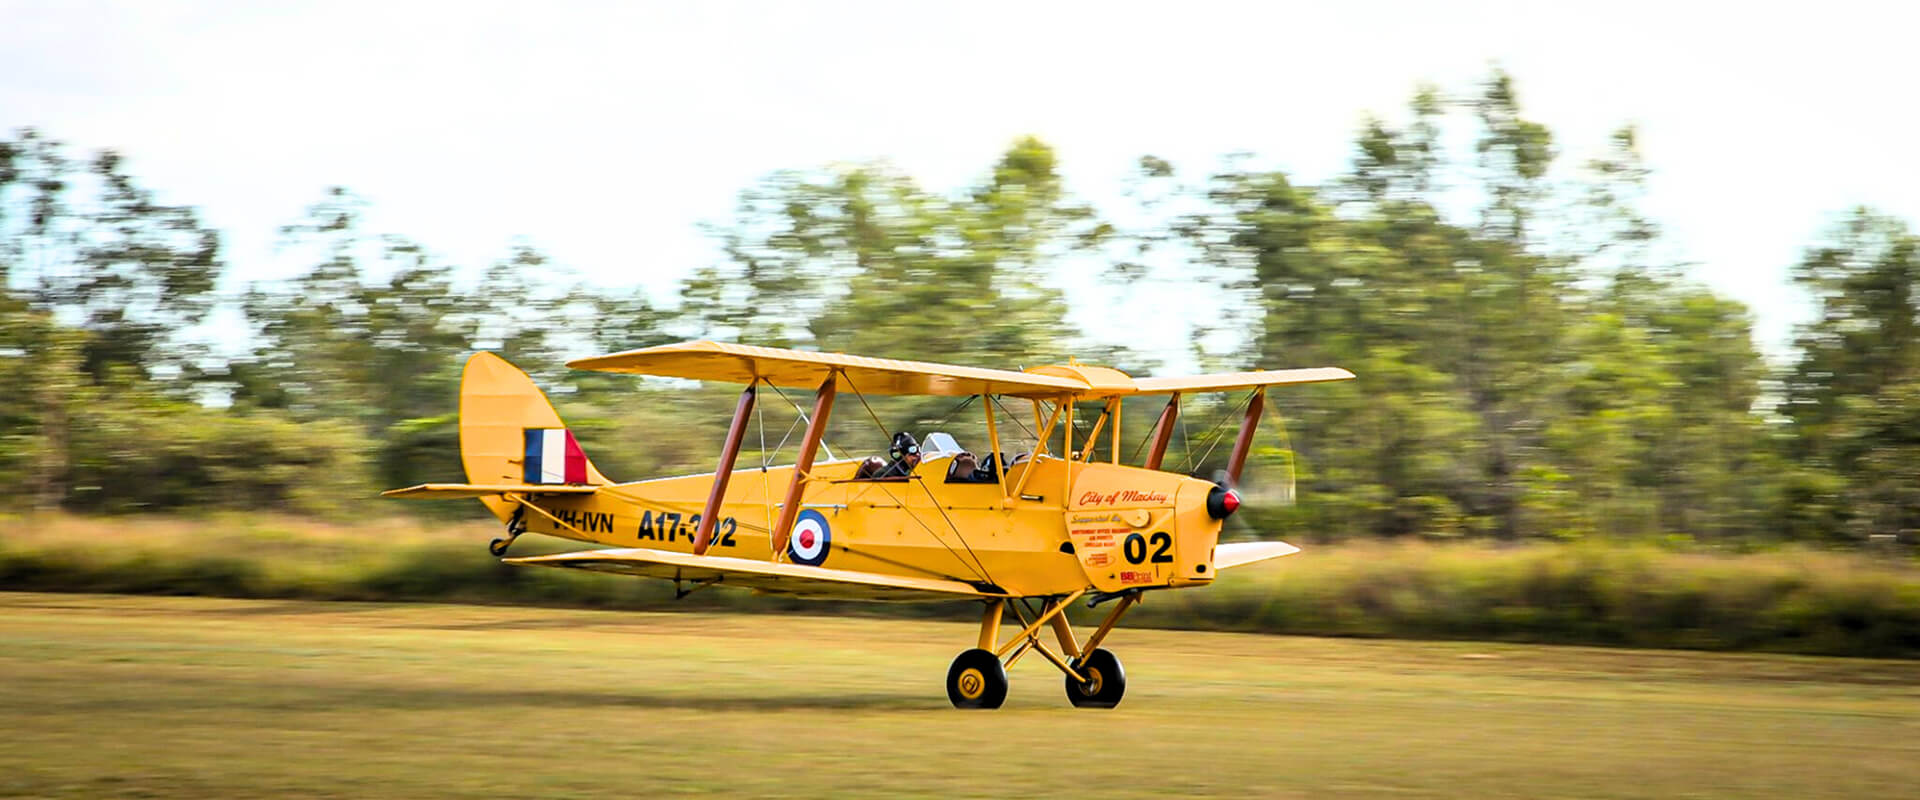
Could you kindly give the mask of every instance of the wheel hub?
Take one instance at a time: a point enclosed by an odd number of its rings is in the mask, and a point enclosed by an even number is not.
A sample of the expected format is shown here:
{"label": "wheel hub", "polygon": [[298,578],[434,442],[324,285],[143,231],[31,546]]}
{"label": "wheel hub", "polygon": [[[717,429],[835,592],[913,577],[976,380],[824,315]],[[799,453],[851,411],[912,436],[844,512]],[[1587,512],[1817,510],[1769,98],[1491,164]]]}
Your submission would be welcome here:
{"label": "wheel hub", "polygon": [[1082,669],[1088,678],[1081,686],[1084,694],[1091,696],[1099,694],[1103,686],[1103,676],[1098,668],[1086,667]]}
{"label": "wheel hub", "polygon": [[973,668],[968,668],[961,673],[956,684],[962,696],[968,699],[978,699],[983,694],[986,683],[985,677],[980,670]]}

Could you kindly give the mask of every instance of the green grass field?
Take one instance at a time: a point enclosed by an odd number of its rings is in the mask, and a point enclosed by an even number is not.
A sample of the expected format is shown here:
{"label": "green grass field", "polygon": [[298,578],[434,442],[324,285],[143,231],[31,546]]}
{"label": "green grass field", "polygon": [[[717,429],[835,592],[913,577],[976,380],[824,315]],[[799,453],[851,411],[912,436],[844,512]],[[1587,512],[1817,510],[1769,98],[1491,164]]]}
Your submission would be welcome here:
{"label": "green grass field", "polygon": [[[1462,640],[1920,658],[1920,560],[1909,554],[1786,549],[1751,553],[1660,548],[1644,543],[1596,542],[1504,546],[1483,542],[1436,544],[1402,541],[1311,545],[1300,555],[1234,570],[1205,590],[1160,593],[1128,618],[1130,626],[1299,635]],[[970,618],[968,608],[858,604],[833,608],[810,602],[715,590],[675,601],[670,583],[567,570],[502,566],[483,546],[500,528],[493,522],[441,523],[413,517],[371,518],[342,523],[266,513],[119,517],[48,514],[0,516],[0,590],[389,602],[396,601],[561,606],[639,611],[785,611],[834,615]],[[514,549],[516,556],[579,549],[576,542],[531,535]],[[1080,611],[1077,620],[1090,625],[1099,617]]]}
{"label": "green grass field", "polygon": [[0,797],[302,797],[1003,796],[1723,797],[1908,796],[1920,782],[1920,662],[1457,643],[1371,641],[1123,629],[1110,642],[1128,666],[1130,695],[1115,711],[1073,710],[1064,699],[1058,674],[1036,658],[1016,665],[1007,708],[992,712],[950,710],[940,684],[948,660],[974,636],[972,625],[904,620],[14,593],[0,593]]}

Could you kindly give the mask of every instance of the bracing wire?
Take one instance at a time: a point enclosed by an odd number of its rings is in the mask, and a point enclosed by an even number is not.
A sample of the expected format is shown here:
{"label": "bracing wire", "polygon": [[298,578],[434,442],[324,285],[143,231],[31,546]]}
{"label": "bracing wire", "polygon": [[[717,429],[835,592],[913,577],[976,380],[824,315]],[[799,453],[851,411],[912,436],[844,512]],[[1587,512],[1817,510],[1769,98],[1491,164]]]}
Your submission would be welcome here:
{"label": "bracing wire", "polygon": [[804,415],[790,422],[788,427],[775,447],[776,453],[784,447],[790,439],[793,432],[799,427],[801,422],[805,421]]}
{"label": "bracing wire", "polygon": [[1297,455],[1292,447],[1284,416],[1276,404],[1271,409],[1276,419],[1276,427],[1287,457],[1286,463],[1287,469],[1285,492],[1285,503],[1291,504],[1295,501],[1297,486]]}
{"label": "bracing wire", "polygon": [[[768,382],[767,386],[774,389],[779,396],[795,409],[798,416],[796,423],[790,423],[789,427],[779,446],[783,447],[798,422],[804,422],[810,425],[811,419],[803,407],[784,394],[777,385]],[[826,439],[826,432],[822,430],[821,446],[825,451],[829,461],[836,459]]]}
{"label": "bracing wire", "polygon": [[938,499],[924,481],[916,481],[927,495],[932,505],[953,532],[974,562],[978,566],[984,580],[991,583],[992,579],[983,562],[971,548],[964,533],[958,528],[940,505]]}
{"label": "bracing wire", "polygon": [[981,395],[969,395],[958,404],[952,408],[940,419],[932,423],[931,427],[936,430],[941,428],[951,421],[963,410],[973,403]]}
{"label": "bracing wire", "polygon": [[1127,458],[1127,462],[1132,462],[1140,456],[1140,452],[1154,436],[1158,427],[1157,421],[1154,426],[1150,426],[1136,446]]}
{"label": "bracing wire", "polygon": [[847,380],[849,389],[856,397],[886,438],[891,439],[892,433],[873,410],[864,398],[864,394],[859,391],[848,375]]}
{"label": "bracing wire", "polygon": [[1029,439],[1037,441],[1037,435],[1030,430],[1020,421],[1019,416],[1007,409],[997,396],[993,396],[992,401],[1010,421],[1014,422]]}
{"label": "bracing wire", "polygon": [[[1206,450],[1200,457],[1197,463],[1203,464],[1223,438],[1217,435],[1218,431],[1237,414],[1247,408],[1253,398],[1259,394],[1257,389],[1255,393],[1251,394],[1231,411],[1223,416],[1205,435],[1212,438]],[[1188,470],[1194,469],[1196,463],[1191,456],[1191,450],[1189,452]]]}
{"label": "bracing wire", "polygon": [[[883,485],[875,483],[873,487],[879,490],[897,505],[911,519],[928,533],[962,565],[979,576],[981,580],[991,582],[982,565],[977,562],[971,563],[947,543],[944,538],[909,509],[903,499],[896,496]],[[970,555],[972,550],[968,549]]]}
{"label": "bracing wire", "polygon": [[[869,552],[864,549],[846,545],[836,544],[834,546],[844,551],[900,568],[921,573],[943,579],[963,583],[970,582],[966,578],[892,559]],[[966,566],[964,560],[961,565]]]}

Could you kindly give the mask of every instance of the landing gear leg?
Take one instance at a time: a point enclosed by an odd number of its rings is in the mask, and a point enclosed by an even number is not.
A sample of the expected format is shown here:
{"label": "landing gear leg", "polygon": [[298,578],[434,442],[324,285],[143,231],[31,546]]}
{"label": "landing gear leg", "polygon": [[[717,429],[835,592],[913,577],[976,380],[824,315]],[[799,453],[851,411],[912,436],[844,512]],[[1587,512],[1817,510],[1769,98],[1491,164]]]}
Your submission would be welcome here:
{"label": "landing gear leg", "polygon": [[502,557],[521,534],[526,533],[525,506],[518,506],[507,522],[507,536],[491,540],[488,546],[489,553],[496,557]]}
{"label": "landing gear leg", "polygon": [[[1002,645],[994,646],[1000,638],[1000,617],[1010,599],[987,600],[987,608],[979,620],[979,646],[961,653],[947,670],[947,697],[956,708],[1000,708],[1000,702],[1006,702],[1006,671],[1026,652],[1037,652],[1068,676],[1068,696],[1076,685],[1095,687],[1088,694],[1111,706],[1120,700],[1115,687],[1120,661],[1104,649],[1100,660],[1093,660],[1073,639],[1073,625],[1068,625],[1066,609],[1088,591],[1083,589],[1069,595],[1047,599],[1037,618],[1029,623],[1017,603],[1013,613],[1025,627]],[[1087,642],[1090,647],[1105,637],[1127,605],[1124,601]],[[1043,643],[1038,631],[1050,624],[1066,657]],[[1096,678],[1080,670],[1083,663],[1100,665],[1104,670]]]}
{"label": "landing gear leg", "polygon": [[1005,670],[999,658],[991,649],[997,641],[999,625],[1004,607],[1004,601],[994,600],[988,602],[983,615],[979,647],[962,652],[952,663],[947,675],[946,686],[949,699],[956,708],[992,709],[1000,707],[1004,701],[1009,684]]}
{"label": "landing gear leg", "polygon": [[1065,691],[1073,706],[1084,708],[1113,708],[1125,695],[1126,679],[1120,660],[1111,651],[1098,647],[1120,618],[1137,600],[1137,594],[1128,594],[1122,598],[1116,607],[1087,641],[1071,664],[1075,671],[1081,673],[1085,679],[1078,681],[1071,672],[1066,676]]}

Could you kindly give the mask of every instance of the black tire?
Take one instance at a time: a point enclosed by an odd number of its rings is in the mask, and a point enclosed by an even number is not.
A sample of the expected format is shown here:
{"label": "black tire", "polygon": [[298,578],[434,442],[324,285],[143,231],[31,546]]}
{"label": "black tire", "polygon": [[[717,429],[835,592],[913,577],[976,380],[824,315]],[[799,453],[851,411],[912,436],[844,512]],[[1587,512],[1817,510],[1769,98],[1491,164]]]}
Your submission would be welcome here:
{"label": "black tire", "polygon": [[999,708],[1004,702],[1008,688],[1008,679],[1004,668],[996,655],[989,651],[977,648],[962,652],[952,663],[947,674],[946,686],[949,699],[956,708],[985,709]]}
{"label": "black tire", "polygon": [[490,554],[496,557],[500,557],[504,556],[512,542],[508,540],[500,538],[495,538],[489,542],[488,549]]}
{"label": "black tire", "polygon": [[1105,649],[1095,649],[1072,662],[1076,670],[1090,679],[1084,684],[1069,676],[1065,678],[1066,694],[1074,706],[1084,708],[1113,708],[1120,702],[1125,693],[1126,679],[1120,660],[1111,652]]}

